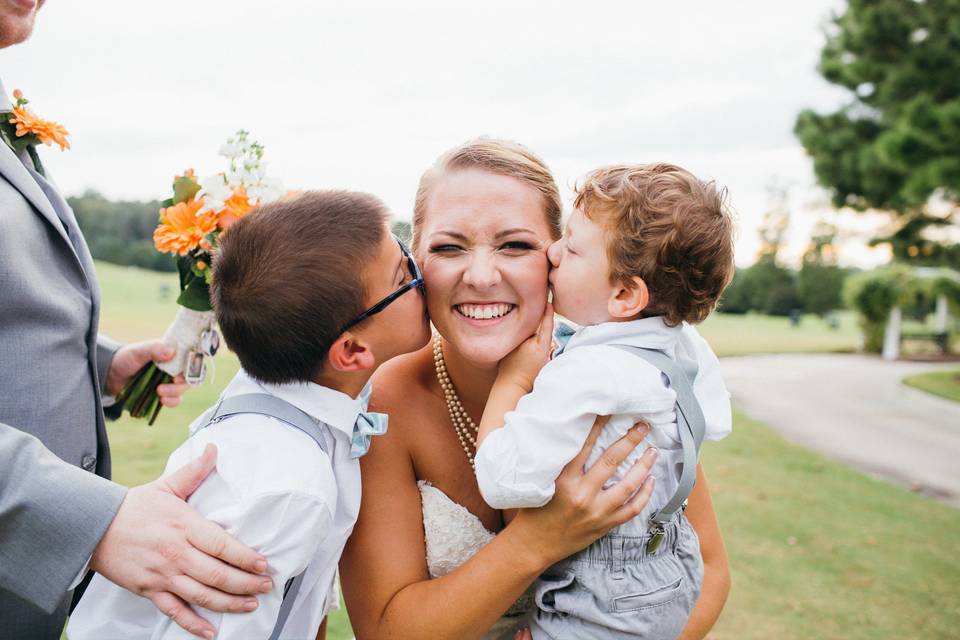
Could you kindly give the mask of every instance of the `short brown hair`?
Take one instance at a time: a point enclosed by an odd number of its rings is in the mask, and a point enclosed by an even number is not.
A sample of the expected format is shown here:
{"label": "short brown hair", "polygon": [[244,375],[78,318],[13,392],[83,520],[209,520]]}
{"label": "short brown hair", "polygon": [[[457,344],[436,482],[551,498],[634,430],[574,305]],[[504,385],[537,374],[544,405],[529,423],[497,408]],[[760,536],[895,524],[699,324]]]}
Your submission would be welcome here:
{"label": "short brown hair", "polygon": [[542,196],[544,211],[552,239],[557,240],[561,234],[562,202],[556,182],[545,162],[526,147],[516,142],[496,138],[480,137],[462,144],[444,153],[421,177],[416,195],[413,219],[413,246],[416,250],[430,192],[438,177],[446,172],[475,168],[491,173],[515,178],[537,189]]}
{"label": "short brown hair", "polygon": [[211,298],[219,326],[229,347],[236,353],[245,370],[253,377],[267,383],[310,382],[321,371],[330,346],[341,333],[341,327],[363,311],[366,295],[362,273],[366,262],[378,252],[384,234],[387,209],[380,200],[370,194],[342,191],[308,191],[294,198],[259,206],[224,233],[214,259]]}
{"label": "short brown hair", "polygon": [[600,168],[590,173],[576,189],[575,206],[589,218],[602,224],[606,231],[611,283],[628,284],[636,275],[644,280],[650,292],[651,304],[643,315],[662,315],[668,325],[675,326],[684,321],[694,324],[703,321],[715,306],[734,273],[733,222],[725,204],[726,193],[713,182],[703,182],[682,168],[671,164],[659,163],[644,165],[617,165]]}

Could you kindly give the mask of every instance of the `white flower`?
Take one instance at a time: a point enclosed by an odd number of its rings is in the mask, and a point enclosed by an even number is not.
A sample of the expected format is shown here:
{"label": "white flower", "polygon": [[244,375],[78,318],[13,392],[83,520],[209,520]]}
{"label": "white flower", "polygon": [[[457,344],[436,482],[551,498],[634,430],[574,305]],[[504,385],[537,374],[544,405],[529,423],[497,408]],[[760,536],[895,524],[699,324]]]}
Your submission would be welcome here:
{"label": "white flower", "polygon": [[245,173],[242,167],[231,166],[226,175],[226,179],[228,184],[234,187],[243,186],[245,185]]}
{"label": "white flower", "polygon": [[248,196],[259,203],[265,203],[275,201],[281,198],[284,193],[284,189],[280,180],[272,178],[263,178],[262,180],[248,188]]}
{"label": "white flower", "polygon": [[241,145],[231,139],[220,147],[219,154],[224,157],[232,159],[240,156],[243,154],[244,150]]}
{"label": "white flower", "polygon": [[226,183],[222,174],[218,174],[204,179],[201,183],[201,188],[197,195],[197,198],[204,197],[204,205],[200,211],[218,211],[225,206],[225,201],[231,197],[232,191]]}

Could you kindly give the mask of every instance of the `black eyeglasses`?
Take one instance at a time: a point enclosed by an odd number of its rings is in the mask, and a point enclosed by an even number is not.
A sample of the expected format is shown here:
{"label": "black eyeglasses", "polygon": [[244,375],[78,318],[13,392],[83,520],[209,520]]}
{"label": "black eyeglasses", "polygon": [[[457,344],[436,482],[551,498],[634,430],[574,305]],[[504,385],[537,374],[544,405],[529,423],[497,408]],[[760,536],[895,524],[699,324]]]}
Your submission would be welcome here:
{"label": "black eyeglasses", "polygon": [[382,311],[401,296],[408,291],[415,288],[422,294],[425,294],[425,289],[423,277],[421,272],[410,252],[400,239],[394,236],[401,249],[402,255],[406,258],[408,270],[413,277],[413,279],[405,283],[397,290],[384,298],[341,327],[341,333],[372,316]]}

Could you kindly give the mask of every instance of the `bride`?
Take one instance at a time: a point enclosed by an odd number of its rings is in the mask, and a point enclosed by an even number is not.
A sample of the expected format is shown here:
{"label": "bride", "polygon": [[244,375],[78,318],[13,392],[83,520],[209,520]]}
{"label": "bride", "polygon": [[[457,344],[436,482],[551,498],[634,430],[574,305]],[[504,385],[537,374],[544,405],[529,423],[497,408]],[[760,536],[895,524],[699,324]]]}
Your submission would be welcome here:
{"label": "bride", "polygon": [[[644,435],[639,427],[606,451],[604,458],[584,473],[582,469],[596,433],[558,479],[555,498],[543,508],[520,510],[513,519],[483,503],[472,468],[476,427],[501,359],[536,330],[547,300],[547,247],[560,236],[561,201],[555,181],[542,161],[518,143],[479,138],[445,154],[422,177],[415,202],[413,247],[426,281],[428,311],[439,335],[424,350],[392,360],[376,373],[371,409],[390,414],[390,429],[361,461],[363,493],[360,516],[340,563],[344,596],[357,639],[512,639],[534,606],[526,589],[542,571],[639,513],[649,499],[649,488],[628,500],[647,474],[652,457],[646,454],[623,481],[606,491],[602,485]],[[682,638],[703,638],[718,617],[730,585],[725,552],[702,472],[686,513],[700,537],[705,569],[703,592]]]}

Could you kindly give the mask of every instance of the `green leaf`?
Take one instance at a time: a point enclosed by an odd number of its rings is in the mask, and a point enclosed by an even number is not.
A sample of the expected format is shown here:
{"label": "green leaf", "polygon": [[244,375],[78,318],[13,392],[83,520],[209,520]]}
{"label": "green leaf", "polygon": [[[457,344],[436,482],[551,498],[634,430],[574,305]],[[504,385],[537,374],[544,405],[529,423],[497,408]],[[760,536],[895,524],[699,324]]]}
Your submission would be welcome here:
{"label": "green leaf", "polygon": [[194,178],[187,176],[179,176],[174,179],[173,188],[174,191],[173,204],[190,201],[201,188]]}
{"label": "green leaf", "polygon": [[181,291],[185,290],[191,280],[194,276],[192,271],[194,260],[192,256],[186,255],[188,256],[177,256],[176,261],[179,277]]}
{"label": "green leaf", "polygon": [[191,273],[192,278],[181,292],[177,300],[177,304],[196,311],[211,311],[209,287],[204,278],[195,276]]}
{"label": "green leaf", "polygon": [[6,117],[0,117],[0,135],[6,144],[12,148],[15,152],[21,152],[31,145],[39,144],[40,142],[36,135],[32,133],[17,137],[16,132],[16,126],[10,123]]}
{"label": "green leaf", "polygon": [[15,138],[15,129],[6,120],[5,115],[10,112],[0,112],[0,137],[8,146],[13,147]]}

